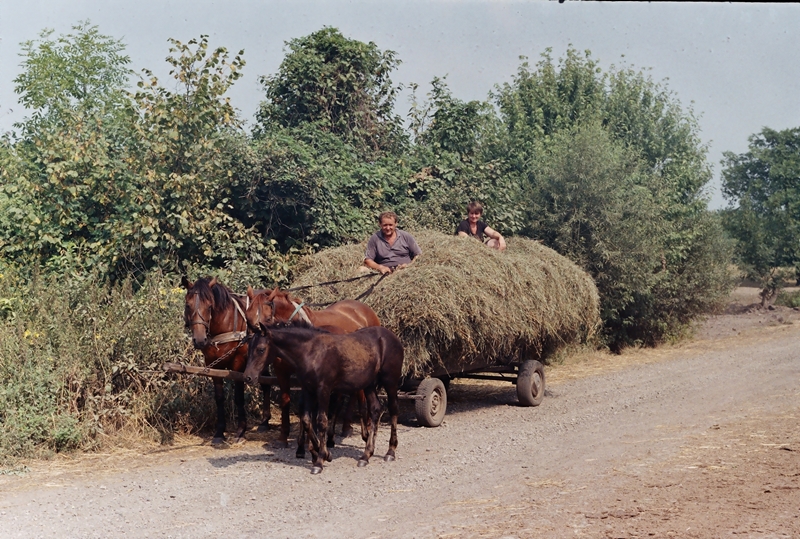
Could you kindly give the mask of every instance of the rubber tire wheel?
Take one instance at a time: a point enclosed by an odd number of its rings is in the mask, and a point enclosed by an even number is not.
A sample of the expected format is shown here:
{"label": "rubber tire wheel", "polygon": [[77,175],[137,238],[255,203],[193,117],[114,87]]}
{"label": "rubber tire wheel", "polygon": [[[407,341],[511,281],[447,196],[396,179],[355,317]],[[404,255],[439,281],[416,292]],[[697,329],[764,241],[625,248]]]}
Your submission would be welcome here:
{"label": "rubber tire wheel", "polygon": [[538,360],[525,360],[520,367],[516,385],[517,398],[522,406],[537,406],[542,402],[545,392],[545,376],[543,366]]}
{"label": "rubber tire wheel", "polygon": [[415,411],[417,419],[420,425],[427,427],[438,427],[442,422],[446,413],[447,401],[447,394],[443,382],[437,378],[426,378],[420,384],[417,389],[417,395],[421,395],[423,398],[415,400]]}

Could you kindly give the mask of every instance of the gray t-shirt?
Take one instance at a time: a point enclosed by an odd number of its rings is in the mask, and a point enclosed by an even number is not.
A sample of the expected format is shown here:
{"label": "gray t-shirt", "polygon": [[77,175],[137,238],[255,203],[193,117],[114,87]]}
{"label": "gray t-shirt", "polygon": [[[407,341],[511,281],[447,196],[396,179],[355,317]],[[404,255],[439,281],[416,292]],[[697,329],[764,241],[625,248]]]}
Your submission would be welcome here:
{"label": "gray t-shirt", "polygon": [[384,239],[382,231],[378,231],[369,238],[365,254],[365,259],[370,259],[379,264],[392,268],[402,264],[407,264],[411,262],[413,258],[421,254],[421,250],[412,235],[402,230],[396,230],[397,238],[392,246]]}

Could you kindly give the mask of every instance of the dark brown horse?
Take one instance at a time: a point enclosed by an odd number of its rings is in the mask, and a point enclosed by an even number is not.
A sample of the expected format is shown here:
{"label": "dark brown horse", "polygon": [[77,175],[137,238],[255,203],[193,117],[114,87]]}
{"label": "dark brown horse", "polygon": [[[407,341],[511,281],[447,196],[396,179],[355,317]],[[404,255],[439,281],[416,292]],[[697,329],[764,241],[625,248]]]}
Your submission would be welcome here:
{"label": "dark brown horse", "polygon": [[[295,321],[269,326],[262,324],[251,339],[245,376],[247,383],[254,383],[269,362],[280,357],[292,366],[300,382],[304,404],[302,422],[312,447],[313,466],[311,472],[315,474],[322,472],[324,460],[331,461],[330,451],[320,440],[323,433],[329,432],[327,412],[333,392],[349,393],[364,390],[369,411],[369,429],[364,452],[358,462],[359,467],[366,465],[374,452],[381,405],[377,395],[378,388],[383,387],[387,394],[391,425],[389,448],[384,460],[394,461],[397,444],[397,422],[399,410],[397,393],[401,379],[404,351],[401,341],[389,330],[381,326],[364,328],[348,334],[333,334],[311,326],[306,321]],[[311,418],[312,410],[316,410],[316,430]]]}
{"label": "dark brown horse", "polygon": [[[218,369],[227,369],[240,372],[244,371],[247,359],[247,322],[244,314],[247,307],[247,297],[233,294],[230,289],[218,282],[216,278],[201,278],[192,284],[185,276],[181,283],[186,290],[184,319],[187,327],[191,332],[194,347],[203,353],[206,366]],[[217,408],[217,419],[212,443],[217,444],[225,441],[224,433],[226,425],[223,378],[213,378],[215,400]],[[242,440],[247,427],[244,403],[244,382],[234,382],[234,401],[237,419],[236,441]],[[263,408],[265,418],[258,430],[264,430],[268,425],[270,417],[269,395],[270,386],[261,385],[264,395]]]}
{"label": "dark brown horse", "polygon": [[[369,306],[361,302],[353,300],[344,300],[333,304],[322,310],[313,310],[305,307],[304,302],[277,288],[258,292],[248,287],[249,306],[245,313],[251,330],[257,330],[260,324],[269,324],[279,321],[304,320],[310,324],[336,334],[349,333],[365,327],[379,326],[380,322],[377,316]],[[281,424],[280,442],[287,446],[290,427],[290,376],[293,372],[293,367],[277,357],[273,366],[280,390]],[[364,405],[364,392],[359,392],[351,397],[350,403],[343,419],[342,435],[347,436],[352,430],[349,423],[353,408],[357,401]],[[304,453],[302,431],[298,441],[297,457],[302,457]],[[332,435],[328,443],[334,442]],[[330,427],[333,429],[335,418]]]}

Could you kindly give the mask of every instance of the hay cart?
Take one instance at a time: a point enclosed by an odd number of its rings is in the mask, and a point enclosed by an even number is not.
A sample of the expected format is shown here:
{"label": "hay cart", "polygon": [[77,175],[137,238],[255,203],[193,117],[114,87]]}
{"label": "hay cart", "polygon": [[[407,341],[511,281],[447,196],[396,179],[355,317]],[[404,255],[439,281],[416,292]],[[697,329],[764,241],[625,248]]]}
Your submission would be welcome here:
{"label": "hay cart", "polygon": [[[404,377],[401,398],[414,400],[419,424],[431,427],[440,425],[446,412],[448,384],[453,377],[505,381],[515,384],[518,400],[524,407],[541,404],[545,390],[545,376],[542,362],[562,346],[586,340],[599,322],[599,298],[593,280],[572,262],[538,242],[522,238],[509,238],[504,253],[488,249],[479,242],[427,230],[416,230],[413,235],[424,254],[408,268],[395,272],[370,289],[371,294],[362,300],[373,309],[384,326],[393,331],[405,345]],[[362,297],[363,281],[356,281],[366,243],[324,250],[301,260],[295,272],[294,286],[303,289],[303,301],[316,303],[333,302],[345,297]]]}

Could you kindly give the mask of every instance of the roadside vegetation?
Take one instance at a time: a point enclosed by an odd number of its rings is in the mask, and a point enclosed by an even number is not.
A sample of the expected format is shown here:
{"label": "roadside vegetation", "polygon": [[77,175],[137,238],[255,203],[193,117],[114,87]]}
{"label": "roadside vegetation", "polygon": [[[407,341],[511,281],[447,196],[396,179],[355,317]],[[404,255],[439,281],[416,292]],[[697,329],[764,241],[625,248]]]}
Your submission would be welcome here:
{"label": "roadside vegetation", "polygon": [[[160,82],[147,70],[133,72],[123,43],[85,22],[60,37],[49,31],[22,45],[23,73],[13,82],[29,115],[0,141],[0,457],[7,459],[119,442],[128,433],[168,440],[173,432],[200,430],[211,415],[210,387],[204,380],[165,377],[158,369],[165,360],[196,361],[183,332],[180,275],[215,275],[235,290],[289,284],[300,256],[362,240],[375,229],[376,214],[389,208],[401,215],[401,224],[451,234],[469,200],[483,201],[488,223],[505,235],[536,239],[576,263],[593,278],[599,292],[602,325],[599,344],[615,351],[634,344],[650,346],[683,336],[694,319],[721,304],[734,284],[730,266],[736,244],[724,233],[756,217],[730,211],[721,216],[708,210],[704,190],[711,176],[694,111],[646,72],[623,66],[603,69],[590,53],[569,49],[558,59],[547,49],[535,64],[523,59],[511,82],[497,86],[485,101],[463,101],[453,94],[443,77],[432,80],[424,96],[419,85],[404,119],[391,76],[401,60],[394,52],[348,38],[332,27],[287,42],[287,55],[276,74],[259,74],[265,97],[249,129],[225,94],[246,69],[244,50],[234,54],[202,37],[183,42],[171,39],[167,59],[175,80]],[[740,196],[733,179],[741,163],[731,155],[726,178],[729,196]]]}

